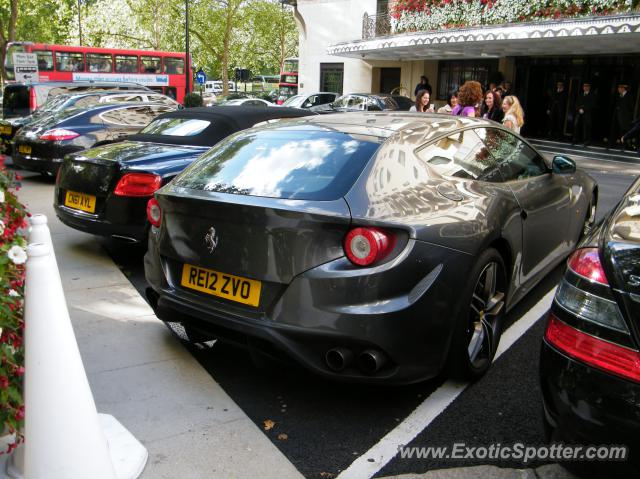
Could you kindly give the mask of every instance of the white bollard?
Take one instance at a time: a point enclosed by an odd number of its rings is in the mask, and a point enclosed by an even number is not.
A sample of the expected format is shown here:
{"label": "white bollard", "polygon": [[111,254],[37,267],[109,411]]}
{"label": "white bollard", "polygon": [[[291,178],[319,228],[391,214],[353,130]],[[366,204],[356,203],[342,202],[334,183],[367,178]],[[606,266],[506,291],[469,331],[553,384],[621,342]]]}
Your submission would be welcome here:
{"label": "white bollard", "polygon": [[33,214],[29,219],[30,228],[29,229],[29,243],[42,243],[47,244],[51,247],[51,251],[55,258],[55,252],[53,251],[51,234],[47,224],[48,222],[46,215],[42,214]]}
{"label": "white bollard", "polygon": [[70,321],[57,266],[49,244],[38,243],[29,245],[25,289],[25,427],[24,476],[30,479],[54,478],[59,479],[115,479],[116,475],[109,453],[109,449],[99,419]]}

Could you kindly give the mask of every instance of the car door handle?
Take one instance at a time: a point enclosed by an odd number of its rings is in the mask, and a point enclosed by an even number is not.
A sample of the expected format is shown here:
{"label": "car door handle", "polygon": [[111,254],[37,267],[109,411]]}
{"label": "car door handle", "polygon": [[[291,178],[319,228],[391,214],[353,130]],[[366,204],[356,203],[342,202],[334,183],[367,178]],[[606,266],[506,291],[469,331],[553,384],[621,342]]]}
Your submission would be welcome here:
{"label": "car door handle", "polygon": [[522,210],[521,211],[520,215],[523,221],[527,219],[528,215],[528,213],[524,209]]}

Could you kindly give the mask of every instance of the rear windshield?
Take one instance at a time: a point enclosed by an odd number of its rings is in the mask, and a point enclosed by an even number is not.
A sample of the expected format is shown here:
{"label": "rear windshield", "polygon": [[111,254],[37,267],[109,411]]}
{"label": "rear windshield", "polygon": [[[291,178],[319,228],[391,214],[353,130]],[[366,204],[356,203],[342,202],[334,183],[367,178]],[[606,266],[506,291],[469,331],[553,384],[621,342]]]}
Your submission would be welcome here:
{"label": "rear windshield", "polygon": [[15,85],[17,86],[11,86],[5,87],[3,99],[3,118],[7,119],[10,118],[23,117],[31,114],[29,106],[29,87],[27,86]]}
{"label": "rear windshield", "polygon": [[324,131],[278,130],[264,130],[240,133],[220,143],[210,150],[175,180],[176,186],[208,191],[287,199],[318,200],[334,200],[343,196],[353,184],[379,146],[378,139],[374,137],[354,137],[344,133]]}
{"label": "rear windshield", "polygon": [[180,118],[161,118],[153,121],[140,132],[142,134],[156,135],[173,136],[185,137],[194,136],[200,133],[210,125],[210,121],[198,119]]}

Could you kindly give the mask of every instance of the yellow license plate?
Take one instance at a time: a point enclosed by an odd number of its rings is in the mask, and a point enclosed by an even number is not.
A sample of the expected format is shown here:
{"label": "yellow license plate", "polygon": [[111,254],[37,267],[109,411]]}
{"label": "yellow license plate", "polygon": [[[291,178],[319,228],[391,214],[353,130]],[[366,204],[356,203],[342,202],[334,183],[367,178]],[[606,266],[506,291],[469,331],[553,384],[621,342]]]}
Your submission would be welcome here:
{"label": "yellow license plate", "polygon": [[77,192],[71,191],[67,191],[65,199],[65,205],[71,208],[80,210],[91,213],[95,213],[96,200],[95,196]]}
{"label": "yellow license plate", "polygon": [[0,134],[9,135],[11,135],[12,131],[12,127],[10,126],[9,126],[4,125],[0,126]]}
{"label": "yellow license plate", "polygon": [[27,145],[19,145],[18,148],[19,153],[28,155],[31,154],[32,150],[31,146]]}
{"label": "yellow license plate", "polygon": [[184,264],[181,281],[181,286],[191,289],[241,303],[256,307],[259,305],[261,289],[261,282],[241,277],[215,271],[198,267],[188,264]]}

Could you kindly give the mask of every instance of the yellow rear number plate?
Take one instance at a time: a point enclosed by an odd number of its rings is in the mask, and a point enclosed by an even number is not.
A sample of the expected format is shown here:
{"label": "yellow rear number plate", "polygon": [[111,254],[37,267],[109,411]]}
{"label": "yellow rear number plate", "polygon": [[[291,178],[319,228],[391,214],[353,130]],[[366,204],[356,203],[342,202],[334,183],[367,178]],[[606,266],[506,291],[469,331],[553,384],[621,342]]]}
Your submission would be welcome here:
{"label": "yellow rear number plate", "polygon": [[18,148],[19,153],[27,155],[31,154],[32,150],[31,146],[27,145],[19,145]]}
{"label": "yellow rear number plate", "polygon": [[0,134],[7,135],[11,135],[12,131],[12,127],[10,126],[9,126],[4,125],[0,126]]}
{"label": "yellow rear number plate", "polygon": [[95,196],[77,192],[71,191],[67,191],[65,199],[65,205],[71,208],[80,210],[91,213],[95,213],[96,200]]}
{"label": "yellow rear number plate", "polygon": [[181,281],[181,286],[233,301],[257,307],[259,303],[262,282],[245,278],[198,267],[184,263]]}

